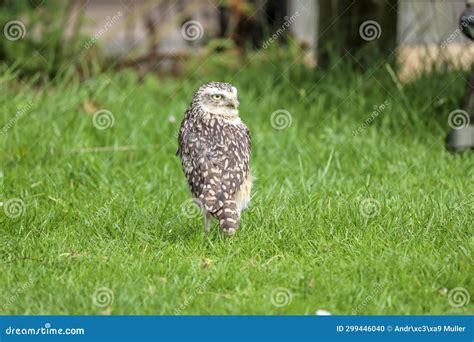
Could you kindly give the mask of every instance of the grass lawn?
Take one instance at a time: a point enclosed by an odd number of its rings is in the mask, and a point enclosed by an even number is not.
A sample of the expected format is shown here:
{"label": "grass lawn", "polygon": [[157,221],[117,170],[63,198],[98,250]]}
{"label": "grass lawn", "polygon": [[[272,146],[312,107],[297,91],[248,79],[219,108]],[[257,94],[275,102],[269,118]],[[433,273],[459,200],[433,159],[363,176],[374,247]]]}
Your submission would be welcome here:
{"label": "grass lawn", "polygon": [[[343,61],[327,72],[310,70],[298,63],[288,64],[257,55],[246,65],[223,66],[218,59],[192,65],[183,79],[145,77],[142,81],[133,72],[107,73],[80,82],[68,71],[43,88],[17,78],[10,69],[2,69],[1,159],[0,262],[0,309],[2,314],[290,314],[314,315],[319,308],[337,314],[474,314],[472,301],[457,308],[448,297],[451,289],[459,287],[474,296],[473,248],[474,160],[472,153],[454,155],[444,150],[443,139],[449,128],[447,114],[458,107],[467,74],[450,71],[435,73],[398,87],[385,65],[356,73]],[[194,92],[202,83],[213,80],[232,82],[239,90],[242,119],[247,123],[253,136],[252,169],[257,178],[250,208],[243,215],[239,232],[232,238],[225,238],[215,223],[209,235],[203,232],[203,218],[189,203],[190,195],[176,154],[178,126]],[[114,125],[101,131],[93,125],[93,113],[99,109],[112,112]],[[271,114],[278,110],[292,120],[290,125]]]}

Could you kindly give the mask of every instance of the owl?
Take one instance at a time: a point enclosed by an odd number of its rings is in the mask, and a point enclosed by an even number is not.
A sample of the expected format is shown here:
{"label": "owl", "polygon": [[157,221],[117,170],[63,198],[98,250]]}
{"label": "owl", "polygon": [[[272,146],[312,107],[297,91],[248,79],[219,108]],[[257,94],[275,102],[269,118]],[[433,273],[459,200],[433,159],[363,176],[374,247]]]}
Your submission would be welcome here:
{"label": "owl", "polygon": [[200,87],[196,92],[189,107],[185,113],[178,135],[178,149],[176,154],[180,157],[183,170],[195,202],[203,209],[205,230],[209,232],[210,222],[214,217],[218,220],[221,230],[228,235],[233,235],[239,227],[241,213],[249,203],[252,184],[252,176],[250,170],[251,146],[251,138],[249,130],[239,117],[237,89],[229,83],[211,82]]}

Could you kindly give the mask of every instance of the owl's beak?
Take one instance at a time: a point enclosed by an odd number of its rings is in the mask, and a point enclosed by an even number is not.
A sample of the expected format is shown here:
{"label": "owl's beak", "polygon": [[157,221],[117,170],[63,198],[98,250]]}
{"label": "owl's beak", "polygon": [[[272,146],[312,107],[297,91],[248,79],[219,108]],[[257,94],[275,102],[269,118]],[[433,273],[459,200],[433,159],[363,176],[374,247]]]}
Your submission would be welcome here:
{"label": "owl's beak", "polygon": [[234,108],[237,109],[238,109],[239,104],[240,104],[238,100],[239,99],[233,99],[232,102]]}

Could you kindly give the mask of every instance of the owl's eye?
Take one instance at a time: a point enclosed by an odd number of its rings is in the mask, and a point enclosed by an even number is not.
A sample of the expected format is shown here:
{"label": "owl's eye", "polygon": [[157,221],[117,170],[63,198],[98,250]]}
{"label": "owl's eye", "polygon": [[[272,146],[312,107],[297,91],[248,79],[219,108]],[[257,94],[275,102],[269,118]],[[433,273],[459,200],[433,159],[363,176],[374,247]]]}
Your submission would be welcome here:
{"label": "owl's eye", "polygon": [[220,100],[222,97],[223,96],[219,94],[216,94],[212,95],[212,98],[215,100]]}

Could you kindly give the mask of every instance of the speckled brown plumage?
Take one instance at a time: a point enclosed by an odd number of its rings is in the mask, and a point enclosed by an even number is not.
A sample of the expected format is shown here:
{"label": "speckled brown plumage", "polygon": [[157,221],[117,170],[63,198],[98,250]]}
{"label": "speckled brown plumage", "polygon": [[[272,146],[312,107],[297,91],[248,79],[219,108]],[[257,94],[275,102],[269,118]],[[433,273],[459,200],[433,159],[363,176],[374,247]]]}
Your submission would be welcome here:
{"label": "speckled brown plumage", "polygon": [[241,211],[249,201],[251,182],[250,168],[251,140],[249,131],[239,117],[238,110],[237,89],[228,83],[211,82],[199,88],[186,112],[180,128],[178,140],[179,145],[177,153],[180,157],[183,169],[193,196],[203,209],[207,217],[211,216],[218,219],[221,229],[228,234],[233,234],[239,225]]}

